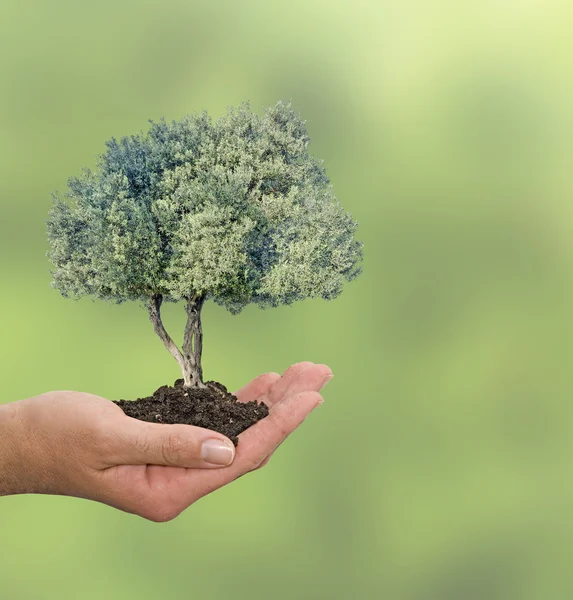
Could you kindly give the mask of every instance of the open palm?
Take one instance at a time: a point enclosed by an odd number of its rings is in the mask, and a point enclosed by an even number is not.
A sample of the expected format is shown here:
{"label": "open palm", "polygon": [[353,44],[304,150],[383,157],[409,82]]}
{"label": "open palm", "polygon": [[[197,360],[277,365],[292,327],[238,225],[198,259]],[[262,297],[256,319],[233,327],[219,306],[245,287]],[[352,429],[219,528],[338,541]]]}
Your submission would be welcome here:
{"label": "open palm", "polygon": [[134,512],[154,521],[169,521],[201,497],[266,464],[273,452],[322,400],[318,392],[333,374],[327,366],[303,362],[290,367],[282,377],[274,372],[259,376],[235,394],[241,402],[256,400],[263,401],[270,407],[270,415],[241,434],[234,461],[230,466],[213,469],[190,468],[153,464],[118,464],[103,469],[97,474],[101,479],[102,500],[125,511]]}

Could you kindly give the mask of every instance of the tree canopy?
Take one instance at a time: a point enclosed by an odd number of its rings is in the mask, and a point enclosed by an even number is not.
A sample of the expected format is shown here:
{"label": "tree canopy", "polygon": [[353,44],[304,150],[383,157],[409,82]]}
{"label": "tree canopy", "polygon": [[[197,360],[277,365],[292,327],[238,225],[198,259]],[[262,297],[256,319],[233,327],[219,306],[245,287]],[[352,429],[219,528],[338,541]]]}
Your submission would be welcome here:
{"label": "tree canopy", "polygon": [[69,180],[64,198],[56,194],[48,217],[49,256],[53,264],[53,284],[65,297],[91,296],[116,302],[135,300],[147,301],[157,295],[170,302],[196,296],[211,299],[235,313],[252,301],[262,307],[289,304],[299,299],[319,297],[330,300],[340,294],[344,280],[351,280],[360,273],[362,244],[354,239],[357,224],[337,201],[321,160],[310,154],[306,123],[296,114],[290,102],[279,101],[260,116],[251,111],[249,102],[228,109],[227,114],[213,121],[205,111],[174,121],[150,121],[149,131],[106,142],[106,151],[99,156],[97,167]]}

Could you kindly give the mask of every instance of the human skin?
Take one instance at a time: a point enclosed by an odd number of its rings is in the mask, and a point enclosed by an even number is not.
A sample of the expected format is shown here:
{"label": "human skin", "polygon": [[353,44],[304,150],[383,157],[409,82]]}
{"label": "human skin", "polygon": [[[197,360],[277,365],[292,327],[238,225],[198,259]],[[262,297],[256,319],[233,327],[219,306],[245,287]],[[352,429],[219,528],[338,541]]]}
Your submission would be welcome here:
{"label": "human skin", "polygon": [[[332,371],[325,365],[302,362],[291,366],[284,374],[266,373],[256,378],[235,394],[242,403],[256,399],[269,404],[270,414],[240,435],[237,449],[224,435],[200,427],[149,423],[126,416],[118,406],[102,397],[76,391],[55,391],[0,406],[0,495],[35,493],[74,496],[97,501],[156,522],[168,522],[203,496],[266,464],[274,451],[322,401],[319,391],[332,377]],[[207,463],[205,459],[216,460],[221,464]]]}

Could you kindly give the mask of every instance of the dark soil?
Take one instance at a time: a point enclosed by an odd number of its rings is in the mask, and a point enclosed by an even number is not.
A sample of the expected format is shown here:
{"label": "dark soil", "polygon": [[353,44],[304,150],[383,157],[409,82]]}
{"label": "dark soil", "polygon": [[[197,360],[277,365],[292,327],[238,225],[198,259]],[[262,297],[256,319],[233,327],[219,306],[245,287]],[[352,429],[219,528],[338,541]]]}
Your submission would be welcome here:
{"label": "dark soil", "polygon": [[213,430],[230,438],[236,447],[238,443],[238,435],[249,427],[268,415],[269,410],[266,404],[253,401],[242,403],[221,384],[213,381],[206,382],[206,388],[192,388],[187,390],[183,386],[183,379],[177,379],[173,386],[164,385],[156,390],[152,396],[138,399],[133,401],[121,399],[114,402],[129,416],[143,421],[170,424],[189,424]]}

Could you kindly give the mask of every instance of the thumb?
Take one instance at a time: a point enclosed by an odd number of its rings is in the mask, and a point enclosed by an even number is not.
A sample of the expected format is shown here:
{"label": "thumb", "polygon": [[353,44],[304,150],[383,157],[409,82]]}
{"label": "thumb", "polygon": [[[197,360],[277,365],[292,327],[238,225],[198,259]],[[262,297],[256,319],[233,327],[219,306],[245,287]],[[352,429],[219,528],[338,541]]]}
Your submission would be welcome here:
{"label": "thumb", "polygon": [[119,464],[147,464],[193,468],[209,468],[226,466],[232,463],[235,455],[235,449],[233,443],[226,437],[214,431],[190,425],[150,423],[127,417],[122,423],[118,438],[117,456]]}

